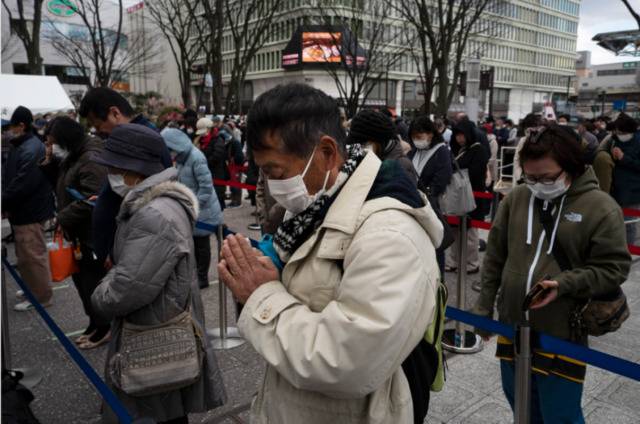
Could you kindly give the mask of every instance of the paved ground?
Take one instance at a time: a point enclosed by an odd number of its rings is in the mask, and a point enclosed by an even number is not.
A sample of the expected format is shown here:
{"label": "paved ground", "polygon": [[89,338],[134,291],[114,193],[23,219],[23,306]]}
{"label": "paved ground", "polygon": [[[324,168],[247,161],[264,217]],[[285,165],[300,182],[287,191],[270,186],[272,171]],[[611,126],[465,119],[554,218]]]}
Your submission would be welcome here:
{"label": "paved ground", "polygon": [[[40,372],[44,378],[33,390],[36,398],[32,405],[34,412],[43,424],[99,423],[100,399],[91,386],[75,366],[35,312],[18,313],[10,309],[14,302],[15,284],[8,275],[6,283],[13,367],[30,367]],[[512,423],[512,415],[501,391],[498,362],[493,356],[495,346],[494,342],[486,345],[482,352],[472,355],[451,355],[448,360],[447,382],[443,391],[432,395],[430,412],[425,423]],[[229,423],[248,422],[247,408],[260,380],[264,367],[256,352],[245,343],[242,347],[219,352],[218,356],[229,398],[228,405],[205,414],[191,415],[192,423]],[[640,383],[590,367],[588,371],[583,404],[587,423],[640,423]],[[619,332],[592,340],[592,347],[640,363],[640,314],[634,311],[640,311],[640,264],[635,264],[630,279],[624,286],[633,314]],[[65,333],[72,334],[82,330],[87,324],[77,294],[69,280],[55,286],[54,305],[47,310]],[[257,239],[258,233],[246,230],[246,226],[252,221],[251,208],[246,206],[225,212],[226,221],[230,228],[241,231]],[[218,327],[218,284],[214,284],[202,292],[208,329]],[[106,352],[105,347],[85,352],[85,356],[101,375]],[[448,279],[451,295],[450,304],[455,305],[455,275],[449,274]],[[467,288],[467,304],[471,305],[477,293]],[[233,323],[235,311],[229,301],[229,318]],[[213,266],[210,281],[215,281],[217,277]],[[13,259],[13,246],[9,243],[10,259]],[[2,232],[6,235],[6,222]]]}

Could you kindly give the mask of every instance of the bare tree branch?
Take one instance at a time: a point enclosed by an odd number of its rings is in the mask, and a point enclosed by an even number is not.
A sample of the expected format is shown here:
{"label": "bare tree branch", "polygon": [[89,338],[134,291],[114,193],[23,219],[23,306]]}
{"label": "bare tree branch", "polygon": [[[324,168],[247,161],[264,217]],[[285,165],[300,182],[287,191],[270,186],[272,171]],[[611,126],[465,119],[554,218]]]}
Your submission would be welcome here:
{"label": "bare tree branch", "polygon": [[634,10],[628,1],[629,0],[622,0],[623,3],[627,8],[636,21],[638,25],[639,30],[640,28],[640,14]]}
{"label": "bare tree branch", "polygon": [[[125,74],[133,75],[148,72],[151,68],[155,72],[159,71],[160,63],[152,63],[159,55],[157,44],[153,42],[154,34],[144,30],[126,36],[123,32],[123,7],[122,0],[118,1],[117,23],[113,26],[105,25],[103,21],[103,0],[85,0],[69,4],[80,18],[83,24],[83,30],[81,34],[68,32],[65,26],[57,21],[46,20],[48,30],[43,36],[66,58],[75,66],[79,68],[88,81],[90,86],[98,86],[109,87]],[[143,63],[150,63],[145,69],[135,69],[137,65]]]}
{"label": "bare tree branch", "polygon": [[[340,96],[344,101],[346,115],[352,117],[362,105],[366,103],[373,89],[381,82],[388,83],[388,75],[407,53],[409,49],[402,31],[394,31],[389,18],[392,8],[387,0],[371,0],[366,3],[366,9],[362,0],[352,0],[337,7],[332,0],[319,1],[317,6],[319,23],[325,25],[331,21],[334,25],[327,25],[327,30],[333,38],[333,45],[339,49],[340,59],[338,63],[333,63],[325,57],[324,68],[334,82]],[[331,29],[340,28],[340,40]]]}
{"label": "bare tree branch", "polygon": [[28,64],[27,63],[30,74],[41,75],[43,72],[43,60],[40,54],[40,30],[42,18],[42,8],[43,0],[33,0],[33,5],[32,16],[25,16],[25,5],[23,0],[17,0],[18,17],[15,18],[6,0],[1,1],[8,15],[11,28],[22,42],[25,48]]}
{"label": "bare tree branch", "polygon": [[227,113],[234,109],[239,114],[242,110],[242,90],[248,70],[257,52],[263,47],[267,40],[276,14],[282,8],[283,0],[224,0],[225,24],[229,27],[234,45],[234,54],[228,93],[225,102],[225,108]]}
{"label": "bare tree branch", "polygon": [[183,104],[187,108],[192,107],[191,84],[192,68],[199,54],[198,44],[191,40],[191,31],[196,24],[196,17],[188,4],[181,0],[155,0],[145,3],[150,13],[151,19],[160,30],[169,45],[172,55],[177,66]]}
{"label": "bare tree branch", "polygon": [[412,55],[418,65],[424,99],[424,109],[427,114],[431,113],[431,102],[434,92],[437,92],[436,105],[436,114],[445,115],[454,96],[462,65],[465,58],[469,38],[481,32],[473,32],[476,25],[485,14],[489,5],[495,4],[498,0],[398,0],[389,2],[415,31],[419,45],[419,51],[413,50]]}

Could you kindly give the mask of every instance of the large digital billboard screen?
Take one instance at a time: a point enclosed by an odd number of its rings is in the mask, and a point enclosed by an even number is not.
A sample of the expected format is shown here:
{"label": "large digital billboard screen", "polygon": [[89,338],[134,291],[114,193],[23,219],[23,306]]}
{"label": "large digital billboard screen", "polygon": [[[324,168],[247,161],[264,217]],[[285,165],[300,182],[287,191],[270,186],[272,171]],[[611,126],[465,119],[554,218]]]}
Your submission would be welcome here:
{"label": "large digital billboard screen", "polygon": [[340,50],[342,43],[342,34],[339,32],[302,32],[302,63],[341,63],[341,58]]}

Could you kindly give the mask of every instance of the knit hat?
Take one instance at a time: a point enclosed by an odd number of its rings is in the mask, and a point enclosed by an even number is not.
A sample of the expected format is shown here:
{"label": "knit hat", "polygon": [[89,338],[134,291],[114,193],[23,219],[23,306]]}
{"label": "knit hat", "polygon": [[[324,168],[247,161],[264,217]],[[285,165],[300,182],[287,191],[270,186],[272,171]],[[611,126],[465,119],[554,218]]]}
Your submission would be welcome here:
{"label": "knit hat", "polygon": [[97,155],[93,157],[93,161],[109,167],[118,168],[135,172],[145,176],[149,176],[163,171],[164,167],[161,161],[162,154],[164,150],[164,142],[161,136],[155,131],[147,127],[136,124],[123,124],[115,127],[105,142],[105,147],[103,151]]}
{"label": "knit hat", "polygon": [[214,125],[213,121],[209,118],[203,117],[198,120],[196,124],[196,129],[197,129],[195,133],[197,135],[203,135],[207,133],[209,129],[213,127]]}
{"label": "knit hat", "polygon": [[393,124],[390,118],[377,111],[365,109],[356,114],[351,123],[347,144],[362,143],[369,141],[373,141],[380,144],[384,148],[389,141],[395,137],[395,132]]}
{"label": "knit hat", "polygon": [[25,124],[26,127],[31,127],[33,120],[33,116],[30,110],[23,106],[18,106],[14,111],[11,117],[10,121],[10,125],[17,125],[21,123]]}
{"label": "knit hat", "polygon": [[638,123],[631,117],[625,113],[621,113],[617,118],[614,123],[615,123],[615,128],[621,133],[635,133],[638,128]]}

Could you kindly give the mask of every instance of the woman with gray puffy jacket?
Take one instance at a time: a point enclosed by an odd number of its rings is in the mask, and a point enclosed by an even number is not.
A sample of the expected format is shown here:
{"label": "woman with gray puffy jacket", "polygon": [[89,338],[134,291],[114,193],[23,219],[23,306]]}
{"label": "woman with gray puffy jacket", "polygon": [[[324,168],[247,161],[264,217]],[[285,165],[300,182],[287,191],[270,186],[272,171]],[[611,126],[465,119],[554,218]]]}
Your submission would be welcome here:
{"label": "woman with gray puffy jacket", "polygon": [[209,286],[208,274],[211,257],[210,236],[213,232],[213,228],[205,228],[222,224],[223,219],[220,204],[213,186],[212,177],[204,154],[192,144],[188,136],[180,130],[173,128],[167,128],[160,132],[178,170],[178,181],[187,186],[197,197],[200,210],[198,217],[198,223],[194,231],[195,254],[198,273],[199,288],[205,288]]}
{"label": "woman with gray puffy jacket", "polygon": [[[123,190],[124,198],[118,214],[113,254],[114,265],[92,294],[92,302],[96,311],[112,321],[112,336],[106,362],[105,380],[134,418],[149,417],[160,423],[183,424],[188,422],[187,413],[204,412],[221,405],[225,397],[222,377],[204,327],[204,315],[202,301],[197,283],[193,238],[193,227],[199,212],[198,201],[190,189],[177,181],[176,168],[163,169],[161,154],[165,147],[162,138],[154,131],[136,124],[124,124],[115,128],[105,143],[105,149],[92,160],[108,166],[108,178],[111,185]],[[165,327],[179,319],[191,321],[197,348],[189,351],[186,358],[192,358],[196,353],[198,368],[185,383],[166,386],[169,374],[144,392],[131,390],[131,379],[124,379],[132,374],[126,358],[140,351],[123,349],[124,344],[136,340],[144,345],[151,341],[158,344],[152,356],[143,358],[142,371],[148,372],[167,356],[175,355],[175,349],[181,348],[153,338],[140,340],[131,336],[131,328],[143,328],[148,332],[150,328]],[[110,408],[104,408],[104,422],[118,422]]]}

